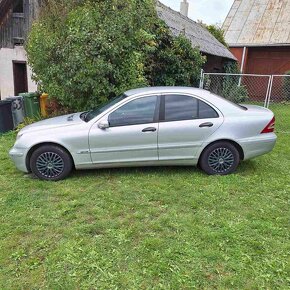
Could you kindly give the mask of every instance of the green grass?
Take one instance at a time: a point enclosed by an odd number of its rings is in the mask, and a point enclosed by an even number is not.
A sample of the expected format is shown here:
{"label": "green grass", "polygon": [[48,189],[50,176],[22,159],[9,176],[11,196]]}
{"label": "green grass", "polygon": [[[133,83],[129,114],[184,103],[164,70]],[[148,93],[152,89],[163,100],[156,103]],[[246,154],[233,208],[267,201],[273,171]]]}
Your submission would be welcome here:
{"label": "green grass", "polygon": [[279,132],[285,132],[290,133],[290,104],[288,103],[280,103],[276,104],[270,104],[269,109],[273,111],[275,113],[276,119],[276,126]]}
{"label": "green grass", "polygon": [[276,148],[271,154],[242,163],[236,174],[228,176],[207,176],[195,168],[185,167],[122,169],[75,172],[69,179],[57,183],[41,182],[17,171],[8,157],[8,150],[13,145],[15,134],[0,136],[0,289],[187,289],[289,289],[290,281],[289,257],[290,249],[289,203],[290,185],[290,134],[280,134]]}

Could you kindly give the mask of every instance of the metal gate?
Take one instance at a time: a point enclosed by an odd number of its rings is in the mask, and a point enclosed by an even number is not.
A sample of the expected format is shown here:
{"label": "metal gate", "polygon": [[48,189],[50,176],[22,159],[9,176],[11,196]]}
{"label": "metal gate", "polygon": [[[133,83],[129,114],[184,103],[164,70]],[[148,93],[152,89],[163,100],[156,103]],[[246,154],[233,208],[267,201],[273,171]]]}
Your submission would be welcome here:
{"label": "metal gate", "polygon": [[276,125],[277,131],[290,133],[290,75],[269,75],[247,74],[234,74],[212,73],[201,73],[200,88],[202,88],[210,91],[236,103],[244,103],[260,105],[270,109],[275,113],[276,119]]}

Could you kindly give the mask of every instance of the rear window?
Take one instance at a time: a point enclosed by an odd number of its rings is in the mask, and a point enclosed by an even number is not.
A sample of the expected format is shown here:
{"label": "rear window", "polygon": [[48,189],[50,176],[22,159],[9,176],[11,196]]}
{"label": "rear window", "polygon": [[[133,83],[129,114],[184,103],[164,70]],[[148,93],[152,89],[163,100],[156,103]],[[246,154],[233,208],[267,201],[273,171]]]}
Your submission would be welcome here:
{"label": "rear window", "polygon": [[245,111],[249,110],[244,106],[233,102],[221,96],[211,93],[213,95],[216,97],[221,99],[227,102],[236,107]]}

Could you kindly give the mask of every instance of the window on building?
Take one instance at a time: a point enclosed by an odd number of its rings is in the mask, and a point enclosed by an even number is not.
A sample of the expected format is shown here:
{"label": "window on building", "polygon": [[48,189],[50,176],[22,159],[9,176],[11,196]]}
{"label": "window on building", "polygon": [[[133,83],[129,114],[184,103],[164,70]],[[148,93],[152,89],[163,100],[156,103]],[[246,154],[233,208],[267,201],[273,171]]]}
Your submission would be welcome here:
{"label": "window on building", "polygon": [[22,0],[16,0],[14,5],[13,12],[14,13],[24,13],[24,1]]}

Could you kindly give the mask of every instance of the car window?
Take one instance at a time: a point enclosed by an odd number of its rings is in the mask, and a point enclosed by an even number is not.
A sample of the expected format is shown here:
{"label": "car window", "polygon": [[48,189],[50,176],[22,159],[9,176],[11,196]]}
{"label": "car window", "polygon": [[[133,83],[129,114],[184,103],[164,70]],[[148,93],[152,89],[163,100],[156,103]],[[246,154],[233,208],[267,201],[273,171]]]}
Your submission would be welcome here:
{"label": "car window", "polygon": [[174,121],[191,120],[198,119],[215,118],[219,117],[218,113],[209,105],[202,101],[190,96],[176,95],[166,95],[165,98],[165,112],[164,121],[167,122]]}
{"label": "car window", "polygon": [[199,101],[199,119],[214,118],[218,118],[219,116],[217,112],[209,105],[203,102],[204,101]]}
{"label": "car window", "polygon": [[123,126],[129,125],[146,124],[154,122],[154,118],[157,101],[157,96],[151,96],[149,97],[145,97],[134,100],[124,105],[109,115],[109,121],[110,127]]}
{"label": "car window", "polygon": [[169,96],[165,96],[165,121],[175,121],[188,120],[197,119],[198,117],[198,100],[189,96],[173,95],[167,95]]}

